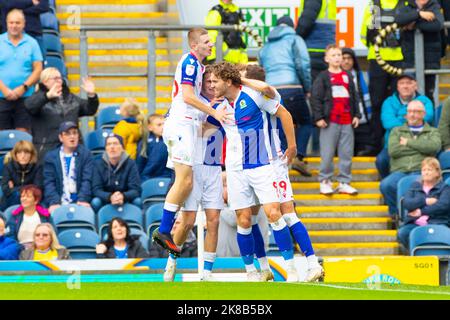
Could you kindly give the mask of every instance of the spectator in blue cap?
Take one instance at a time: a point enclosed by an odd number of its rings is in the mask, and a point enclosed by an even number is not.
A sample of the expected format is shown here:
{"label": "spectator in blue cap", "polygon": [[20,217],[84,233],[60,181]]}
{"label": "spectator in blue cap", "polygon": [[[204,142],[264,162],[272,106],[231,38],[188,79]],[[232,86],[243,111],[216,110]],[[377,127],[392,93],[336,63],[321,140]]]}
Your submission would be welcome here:
{"label": "spectator in blue cap", "polygon": [[94,198],[91,203],[94,210],[98,211],[104,204],[122,205],[125,203],[132,203],[140,207],[141,203],[140,195],[141,191],[139,173],[135,163],[124,150],[124,143],[122,137],[116,134],[111,133],[106,137],[105,146],[105,151],[101,159],[97,159],[94,163],[92,186],[93,194]]}
{"label": "spectator in blue cap", "polygon": [[90,151],[80,143],[80,134],[77,124],[70,121],[62,123],[59,128],[59,139],[62,145],[47,153],[45,157],[43,170],[44,180],[44,201],[49,207],[50,214],[61,205],[73,203],[90,207],[91,195],[92,157]]}

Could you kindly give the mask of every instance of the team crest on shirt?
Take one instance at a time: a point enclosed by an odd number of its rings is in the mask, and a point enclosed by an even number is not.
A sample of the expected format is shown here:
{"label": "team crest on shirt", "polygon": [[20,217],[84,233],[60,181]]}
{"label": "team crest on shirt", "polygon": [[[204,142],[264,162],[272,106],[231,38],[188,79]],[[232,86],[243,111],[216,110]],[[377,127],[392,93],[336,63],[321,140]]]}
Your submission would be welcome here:
{"label": "team crest on shirt", "polygon": [[343,78],[344,83],[348,84],[349,82],[349,80],[348,75],[344,74],[346,75],[342,75],[342,80]]}
{"label": "team crest on shirt", "polygon": [[247,105],[245,101],[246,100],[241,100],[240,103],[240,108],[243,109],[247,107]]}
{"label": "team crest on shirt", "polygon": [[194,74],[195,70],[195,66],[191,65],[187,65],[186,68],[186,75],[191,76]]}

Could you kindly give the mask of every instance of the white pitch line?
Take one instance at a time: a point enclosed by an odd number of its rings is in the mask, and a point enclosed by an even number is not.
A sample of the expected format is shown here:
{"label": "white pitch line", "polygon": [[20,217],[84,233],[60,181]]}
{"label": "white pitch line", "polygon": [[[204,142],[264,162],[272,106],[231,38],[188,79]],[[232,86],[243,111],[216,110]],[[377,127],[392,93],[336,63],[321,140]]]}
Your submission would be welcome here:
{"label": "white pitch line", "polygon": [[326,284],[320,283],[301,283],[304,285],[312,285],[328,287],[340,289],[352,290],[367,291],[371,291],[378,292],[376,291],[393,292],[415,293],[429,294],[446,295],[450,295],[450,292],[446,292],[424,291],[415,290],[397,289],[371,289],[367,288],[347,287],[343,286]]}

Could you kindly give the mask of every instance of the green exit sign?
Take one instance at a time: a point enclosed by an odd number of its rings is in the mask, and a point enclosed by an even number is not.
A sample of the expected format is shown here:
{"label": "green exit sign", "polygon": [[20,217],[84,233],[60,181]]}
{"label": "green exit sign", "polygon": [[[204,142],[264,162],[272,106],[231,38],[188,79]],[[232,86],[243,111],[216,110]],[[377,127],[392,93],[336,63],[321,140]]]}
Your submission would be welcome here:
{"label": "green exit sign", "polygon": [[[287,15],[291,16],[291,8],[287,7],[243,7],[241,9],[243,13],[245,21],[250,28],[257,30],[259,34],[262,38],[265,44],[268,35],[272,27],[276,25],[276,21],[281,17]],[[245,33],[244,35],[248,48],[256,48],[257,46],[255,41]]]}

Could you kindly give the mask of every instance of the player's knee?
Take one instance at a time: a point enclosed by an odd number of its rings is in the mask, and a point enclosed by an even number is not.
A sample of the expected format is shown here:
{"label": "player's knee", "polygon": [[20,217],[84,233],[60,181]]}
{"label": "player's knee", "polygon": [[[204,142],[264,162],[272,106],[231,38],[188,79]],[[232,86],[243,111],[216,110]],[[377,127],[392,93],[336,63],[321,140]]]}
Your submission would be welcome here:
{"label": "player's knee", "polygon": [[217,233],[219,224],[219,216],[215,216],[213,217],[209,217],[207,221],[207,229],[212,232]]}
{"label": "player's knee", "polygon": [[270,223],[273,223],[279,220],[282,216],[280,211],[279,208],[271,208],[269,214],[268,219]]}
{"label": "player's knee", "polygon": [[237,221],[237,223],[241,228],[245,228],[246,229],[251,228],[252,225],[251,218],[245,217],[239,217]]}

